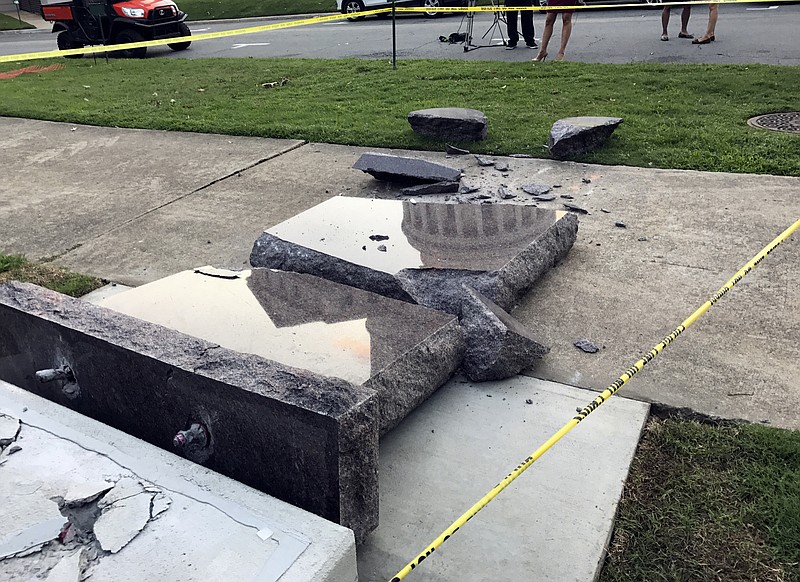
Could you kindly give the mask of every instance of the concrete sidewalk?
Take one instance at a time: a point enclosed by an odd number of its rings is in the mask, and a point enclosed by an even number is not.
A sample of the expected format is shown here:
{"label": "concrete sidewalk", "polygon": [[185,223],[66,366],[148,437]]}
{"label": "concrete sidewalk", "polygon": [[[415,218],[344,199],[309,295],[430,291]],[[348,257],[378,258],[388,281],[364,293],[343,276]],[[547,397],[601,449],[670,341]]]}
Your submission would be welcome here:
{"label": "concrete sidewalk", "polygon": [[[394,190],[349,167],[365,148],[265,139],[88,127],[0,117],[0,131],[8,137],[0,144],[0,166],[7,169],[0,177],[0,252],[25,254],[30,258],[54,257],[58,265],[134,286],[199,265],[239,268],[245,266],[254,239],[264,230],[332,196],[394,196]],[[578,241],[565,262],[542,279],[514,313],[553,349],[531,376],[581,387],[601,390],[706,300],[741,266],[800,215],[800,178],[615,167],[510,158],[507,176],[479,166],[472,156],[446,159],[444,153],[407,152],[411,155],[464,167],[466,183],[480,183],[488,192],[503,183],[513,190],[531,181],[562,185],[557,191],[590,212],[581,218]],[[800,335],[800,257],[796,234],[622,391],[623,395],[690,408],[707,414],[769,422],[777,426],[800,428],[795,411],[800,404],[800,350],[796,341]],[[572,344],[585,336],[604,347],[598,354],[584,354]],[[562,208],[558,198],[542,207]]]}

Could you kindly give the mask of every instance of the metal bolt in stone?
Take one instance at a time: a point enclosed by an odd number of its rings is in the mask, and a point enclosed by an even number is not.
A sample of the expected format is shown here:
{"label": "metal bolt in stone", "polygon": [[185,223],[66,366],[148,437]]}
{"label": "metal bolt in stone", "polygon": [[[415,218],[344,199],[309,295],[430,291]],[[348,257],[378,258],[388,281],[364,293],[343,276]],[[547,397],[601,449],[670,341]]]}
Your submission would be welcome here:
{"label": "metal bolt in stone", "polygon": [[71,382],[75,381],[74,374],[69,366],[64,365],[61,368],[40,370],[35,373],[37,380],[42,383],[45,383],[57,380],[63,380]]}
{"label": "metal bolt in stone", "polygon": [[201,425],[197,423],[193,423],[188,430],[179,431],[173,439],[173,446],[176,448],[184,448],[188,445],[193,443],[202,448],[206,446],[208,442],[208,436],[205,428]]}

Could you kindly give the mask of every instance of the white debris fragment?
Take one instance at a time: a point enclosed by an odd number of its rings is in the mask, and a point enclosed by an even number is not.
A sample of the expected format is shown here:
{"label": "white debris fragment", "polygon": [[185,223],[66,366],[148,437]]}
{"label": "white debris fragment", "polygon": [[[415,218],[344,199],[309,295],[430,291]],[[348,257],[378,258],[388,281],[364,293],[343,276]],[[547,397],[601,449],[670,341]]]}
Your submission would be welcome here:
{"label": "white debris fragment", "polygon": [[104,481],[85,481],[81,482],[75,482],[71,484],[68,490],[63,497],[65,505],[70,506],[82,505],[91,502],[104,493],[112,489],[116,485],[112,482]]}
{"label": "white debris fragment", "polygon": [[94,533],[103,550],[116,554],[139,534],[151,518],[151,503],[155,495],[145,491],[142,485],[135,479],[124,477],[98,502],[98,506],[102,511],[94,526]]}
{"label": "white debris fragment", "polygon": [[4,414],[0,414],[0,447],[4,447],[12,443],[16,439],[21,427],[19,419]]}
{"label": "white debris fragment", "polygon": [[266,527],[264,527],[257,532],[257,535],[264,541],[265,541],[271,538],[273,534],[273,532],[270,528]]}
{"label": "white debris fragment", "polygon": [[81,578],[81,568],[80,564],[81,556],[81,552],[77,551],[71,555],[61,559],[59,563],[48,572],[45,582],[80,582]]}

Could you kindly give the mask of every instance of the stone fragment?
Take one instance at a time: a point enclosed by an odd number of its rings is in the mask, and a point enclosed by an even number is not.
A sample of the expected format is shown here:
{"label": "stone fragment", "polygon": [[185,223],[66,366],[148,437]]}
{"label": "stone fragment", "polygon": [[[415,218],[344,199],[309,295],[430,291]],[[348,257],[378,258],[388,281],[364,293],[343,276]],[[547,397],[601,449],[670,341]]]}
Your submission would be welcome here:
{"label": "stone fragment", "polygon": [[561,160],[568,160],[575,159],[591,151],[604,144],[623,120],[615,117],[573,117],[559,120],[555,122],[550,131],[549,149],[553,158]]}
{"label": "stone fragment", "polygon": [[639,237],[638,240],[640,242],[647,242],[648,240],[649,239],[645,236],[641,237]]}
{"label": "stone fragment", "polygon": [[445,150],[447,154],[452,155],[467,155],[471,153],[467,150],[449,144],[445,144]]}
{"label": "stone fragment", "polygon": [[94,525],[93,531],[102,549],[115,554],[122,549],[140,533],[151,517],[151,503],[155,495],[146,491],[137,481],[127,477],[120,480],[108,494],[97,503],[101,513]]}
{"label": "stone fragment", "polygon": [[541,196],[551,191],[551,186],[541,183],[531,183],[521,186],[522,190],[528,194],[534,196]]}
{"label": "stone fragment", "polygon": [[450,142],[471,142],[484,140],[488,132],[488,119],[482,112],[473,109],[457,108],[434,108],[410,112],[408,116],[408,120],[414,132],[422,136]]}
{"label": "stone fragment", "polygon": [[459,182],[453,181],[445,181],[428,184],[423,184],[407,187],[402,189],[400,194],[408,196],[454,193],[459,192]]}
{"label": "stone fragment", "polygon": [[575,212],[581,214],[589,214],[589,211],[579,206],[569,203],[563,203],[564,207],[573,212]]}
{"label": "stone fragment", "polygon": [[571,200],[575,197],[569,194],[563,194],[559,196],[564,199]]}
{"label": "stone fragment", "polygon": [[504,200],[512,199],[517,197],[517,195],[512,192],[511,192],[506,188],[502,187],[498,187],[498,197]]}
{"label": "stone fragment", "polygon": [[494,166],[495,165],[495,161],[494,160],[476,155],[475,158],[479,166],[484,167]]}
{"label": "stone fragment", "polygon": [[607,209],[603,208],[600,208],[601,212],[606,213],[611,213],[611,211]]}
{"label": "stone fragment", "polygon": [[81,566],[81,551],[79,550],[68,556],[61,559],[48,573],[45,582],[80,582],[82,573]]}
{"label": "stone fragment", "polygon": [[388,235],[374,234],[369,236],[369,240],[377,242],[389,240],[390,237]]}
{"label": "stone fragment", "polygon": [[587,178],[583,177],[585,178],[582,178],[582,183],[586,184],[590,184],[592,182],[591,179]]}
{"label": "stone fragment", "polygon": [[616,221],[615,224],[616,227],[623,228],[627,228],[627,226],[624,222],[620,221]]}
{"label": "stone fragment", "polygon": [[548,352],[549,348],[538,343],[524,326],[495,304],[474,289],[465,286],[463,298],[461,320],[467,343],[467,347],[462,367],[464,374],[472,381],[489,381],[506,379],[532,366]]}
{"label": "stone fragment", "polygon": [[352,167],[361,170],[380,180],[391,181],[425,183],[448,182],[459,182],[461,177],[461,170],[444,165],[428,161],[379,153],[368,153],[363,154]]}
{"label": "stone fragment", "polygon": [[387,252],[387,248],[386,245],[379,245],[376,249],[380,252]]}
{"label": "stone fragment", "polygon": [[540,202],[545,202],[555,200],[556,196],[553,194],[542,194],[544,195],[532,196],[533,200]]}
{"label": "stone fragment", "polygon": [[22,447],[21,447],[17,445],[13,445],[8,448],[8,453],[7,453],[9,456],[18,452],[22,450]]}
{"label": "stone fragment", "polygon": [[478,186],[463,184],[457,193],[462,194],[469,194],[480,191],[480,186]]}
{"label": "stone fragment", "polygon": [[533,156],[529,154],[509,154],[509,157],[513,158],[524,159],[528,159],[533,158]]}
{"label": "stone fragment", "polygon": [[70,488],[63,496],[63,504],[68,507],[73,507],[84,504],[90,503],[116,486],[113,482],[103,481],[92,482],[80,481],[71,484]]}
{"label": "stone fragment", "polygon": [[17,439],[21,426],[20,421],[16,418],[0,413],[0,449],[9,445]]}
{"label": "stone fragment", "polygon": [[507,162],[503,161],[497,161],[495,164],[495,169],[499,172],[505,172],[509,171],[509,167]]}
{"label": "stone fragment", "polygon": [[597,353],[600,348],[593,342],[587,339],[579,339],[574,342],[575,347],[579,348],[586,353]]}

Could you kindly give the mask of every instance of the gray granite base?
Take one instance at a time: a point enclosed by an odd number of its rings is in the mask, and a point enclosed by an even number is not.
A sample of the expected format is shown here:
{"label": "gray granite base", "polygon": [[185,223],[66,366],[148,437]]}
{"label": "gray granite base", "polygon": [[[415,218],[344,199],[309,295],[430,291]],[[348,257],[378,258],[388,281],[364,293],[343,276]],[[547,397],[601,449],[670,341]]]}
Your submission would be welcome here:
{"label": "gray granite base", "polygon": [[[0,287],[0,378],[168,450],[177,431],[199,422],[208,429],[211,451],[206,466],[304,509],[353,529],[359,540],[376,526],[378,522],[377,470],[379,429],[379,399],[373,389],[283,365],[257,356],[238,353],[200,339],[31,285],[11,282]],[[35,371],[69,365],[79,388],[68,396],[62,391],[63,381],[37,382]]]}

